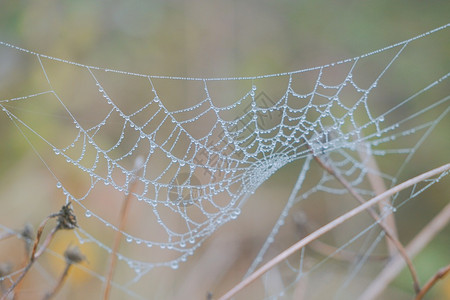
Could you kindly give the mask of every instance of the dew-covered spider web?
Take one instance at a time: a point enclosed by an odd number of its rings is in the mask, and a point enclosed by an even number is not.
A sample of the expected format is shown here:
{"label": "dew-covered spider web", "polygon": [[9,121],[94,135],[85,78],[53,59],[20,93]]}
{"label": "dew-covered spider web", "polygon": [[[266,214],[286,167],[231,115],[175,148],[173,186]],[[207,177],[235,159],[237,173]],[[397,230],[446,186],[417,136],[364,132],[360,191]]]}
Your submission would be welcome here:
{"label": "dew-covered spider web", "polygon": [[[357,57],[316,67],[278,74],[249,77],[223,78],[188,78],[139,74],[86,65],[52,57],[0,42],[0,58],[5,61],[2,73],[7,74],[19,64],[28,64],[26,72],[31,72],[29,88],[12,93],[3,86],[0,93],[2,116],[30,146],[51,177],[61,204],[72,202],[80,226],[75,231],[80,243],[91,244],[105,258],[112,253],[112,242],[118,231],[124,242],[116,255],[123,272],[114,277],[113,286],[130,297],[147,298],[135,287],[145,285],[150,275],[162,268],[178,269],[223,225],[244,215],[247,201],[259,201],[252,196],[277,171],[293,162],[297,168],[297,179],[287,199],[272,199],[283,202],[284,207],[271,222],[273,226],[264,242],[259,241],[259,251],[253,255],[253,262],[245,267],[248,275],[284,248],[276,244],[285,227],[294,223],[299,232],[288,240],[294,242],[318,226],[309,224],[308,208],[302,209],[300,205],[307,200],[317,201],[319,207],[329,200],[339,209],[317,219],[324,224],[358,204],[349,195],[349,191],[312,158],[318,157],[346,180],[357,193],[367,200],[377,195],[369,181],[372,175],[382,179],[388,188],[404,180],[403,171],[412,168],[418,154],[438,127],[449,123],[450,77],[448,65],[427,77],[419,73],[421,65],[426,65],[427,55],[420,52],[435,47],[429,40],[436,36],[448,41],[449,24],[410,39]],[[313,249],[306,248],[263,277],[261,297],[270,299],[295,294],[302,280],[325,266],[327,261],[341,255],[357,253],[339,287],[328,284],[341,298],[379,247],[386,247],[383,232],[374,220],[367,216],[358,220],[335,240],[335,250],[306,259]],[[382,220],[423,192],[441,178],[435,178],[397,195],[380,212]],[[420,85],[401,84],[397,77],[416,71]],[[119,229],[120,211],[124,201],[130,201],[126,227]],[[100,282],[105,282],[106,270],[91,271]],[[410,56],[418,57],[417,67],[405,65]],[[430,159],[424,171],[444,163]],[[16,83],[25,77],[25,73],[12,76]],[[2,278],[10,283],[12,274]],[[373,159],[380,164],[374,168]]]}

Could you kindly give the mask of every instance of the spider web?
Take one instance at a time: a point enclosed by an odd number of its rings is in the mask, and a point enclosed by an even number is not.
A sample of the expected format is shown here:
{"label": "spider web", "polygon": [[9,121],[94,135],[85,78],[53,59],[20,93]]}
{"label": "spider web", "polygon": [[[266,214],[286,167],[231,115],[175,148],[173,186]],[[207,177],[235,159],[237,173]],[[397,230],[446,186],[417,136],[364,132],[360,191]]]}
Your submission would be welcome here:
{"label": "spider web", "polygon": [[[439,31],[448,30],[449,24],[413,38],[361,56],[317,67],[287,73],[250,77],[224,78],[190,78],[145,75],[84,65],[40,54],[0,42],[0,50],[16,60],[25,60],[38,67],[35,91],[1,98],[0,107],[29,143],[56,181],[56,186],[80,216],[80,228],[75,231],[80,242],[93,244],[107,253],[112,253],[112,237],[118,231],[127,243],[117,254],[118,260],[132,270],[132,274],[119,279],[116,285],[131,296],[140,298],[129,289],[152,270],[161,267],[176,269],[184,262],[221,226],[239,216],[247,199],[270,177],[287,164],[298,161],[302,164],[298,179],[283,210],[248,271],[247,275],[254,271],[267,257],[288,217],[293,215],[300,202],[326,194],[343,200],[349,192],[325,171],[312,171],[313,157],[321,157],[336,169],[359,194],[368,199],[376,195],[366,181],[369,173],[378,175],[391,186],[396,184],[417,150],[440,122],[448,116],[450,95],[444,90],[435,91],[437,87],[448,86],[450,73],[441,74],[401,101],[381,101],[382,94],[378,88],[391,69],[415,42]],[[282,296],[305,276],[318,268],[340,251],[351,248],[355,241],[365,239],[356,249],[365,255],[352,267],[342,291],[351,282],[382,239],[377,223],[371,220],[351,231],[334,253],[305,268],[305,249],[295,258],[281,266],[283,277],[278,287],[270,272],[265,279],[265,298],[277,298]],[[410,191],[408,195],[396,196],[381,214],[383,218],[439,180],[435,179]],[[387,173],[368,167],[369,157],[383,158],[394,155],[400,161],[394,173]],[[124,198],[130,198],[132,207],[128,217],[138,221],[123,230],[119,229],[117,213]],[[77,173],[79,183],[75,184],[68,179],[67,173]],[[408,110],[406,116],[398,113],[402,110]],[[92,229],[102,227],[107,233]],[[94,272],[102,282],[105,277]]]}

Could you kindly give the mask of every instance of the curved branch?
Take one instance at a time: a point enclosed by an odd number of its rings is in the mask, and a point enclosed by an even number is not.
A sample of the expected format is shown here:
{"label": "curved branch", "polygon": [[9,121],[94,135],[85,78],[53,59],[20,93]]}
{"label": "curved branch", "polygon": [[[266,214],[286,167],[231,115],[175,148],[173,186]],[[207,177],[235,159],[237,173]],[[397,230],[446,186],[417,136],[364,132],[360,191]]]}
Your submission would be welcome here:
{"label": "curved branch", "polygon": [[320,228],[293,245],[265,264],[248,277],[243,280],[217,300],[224,300],[229,299],[235,295],[238,292],[254,281],[268,271],[280,262],[286,259],[291,255],[298,251],[309,243],[335,228],[346,221],[366,210],[380,201],[397,193],[405,189],[429,178],[450,170],[450,163],[449,163],[410,179],[394,187],[362,204]]}

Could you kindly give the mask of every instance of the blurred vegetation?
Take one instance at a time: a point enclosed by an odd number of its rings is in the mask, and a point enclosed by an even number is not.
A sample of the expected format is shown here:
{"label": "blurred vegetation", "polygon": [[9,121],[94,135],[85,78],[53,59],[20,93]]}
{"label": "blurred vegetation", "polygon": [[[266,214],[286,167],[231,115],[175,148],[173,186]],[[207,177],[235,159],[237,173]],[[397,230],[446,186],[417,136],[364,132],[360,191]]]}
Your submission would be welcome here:
{"label": "blurred vegetation", "polygon": [[[311,1],[182,1],[106,0],[102,1],[70,0],[17,1],[0,0],[0,40],[35,52],[85,64],[144,74],[190,77],[224,77],[260,75],[297,70],[337,61],[366,53],[412,37],[447,23],[450,1]],[[54,188],[55,183],[18,130],[6,115],[0,113],[0,223],[15,229],[19,228],[27,221],[36,224],[61,204],[63,199]],[[390,76],[398,80],[385,83],[385,91],[379,92],[380,106],[388,106],[389,101],[406,98],[449,71],[450,63],[448,30],[437,34],[431,50],[427,40],[419,41],[414,51],[404,53],[405,58]],[[294,183],[300,167],[300,163],[293,163],[274,175],[256,194],[246,206],[242,218],[250,218],[239,225],[227,225],[219,230],[218,235],[239,231],[243,225],[248,227],[241,239],[252,239],[248,256],[258,249],[277,216],[272,213],[280,210]],[[405,243],[448,202],[450,193],[446,183],[430,188],[420,203],[414,201],[397,212],[400,232]],[[0,46],[0,99],[30,94],[45,84],[37,75],[42,69],[28,65],[26,61],[10,61]],[[447,162],[450,145],[449,133],[450,121],[448,116],[427,140],[427,150],[417,152],[413,165],[409,165],[405,178]],[[426,273],[423,282],[440,267],[448,263],[449,227],[418,258],[418,271]],[[50,104],[48,107],[22,107],[42,115],[38,116],[23,111],[23,116],[33,122],[45,113],[58,113]],[[75,99],[78,92],[70,79],[73,74],[69,72],[52,82],[69,90]],[[450,297],[450,282],[448,278],[432,294],[436,299]],[[67,293],[76,291],[78,299],[89,294],[88,289],[84,293],[77,291],[78,283],[87,284],[81,275],[76,275]],[[64,140],[65,131],[42,124],[40,130]],[[408,273],[398,278],[393,290],[410,288]],[[106,259],[88,248],[87,260],[92,266]],[[219,293],[225,291],[236,278],[227,278],[223,286],[203,287],[200,294],[213,287]],[[182,286],[182,278],[166,279],[166,288],[174,283]],[[164,292],[155,287],[155,295],[176,296],[176,291]],[[82,185],[82,178],[69,179],[72,186]],[[65,238],[60,236],[53,249],[63,252],[59,242]],[[312,204],[310,209],[318,215],[324,213]],[[381,167],[389,167],[392,161],[382,161]],[[50,274],[58,274],[50,262]],[[439,92],[448,95],[448,85]],[[6,256],[0,243],[0,258]],[[187,273],[195,262],[181,270]],[[267,218],[268,224],[255,225],[255,222],[263,222]],[[70,177],[72,170],[66,170],[64,176]],[[188,94],[189,86],[179,94]],[[184,103],[185,99],[174,99]]]}

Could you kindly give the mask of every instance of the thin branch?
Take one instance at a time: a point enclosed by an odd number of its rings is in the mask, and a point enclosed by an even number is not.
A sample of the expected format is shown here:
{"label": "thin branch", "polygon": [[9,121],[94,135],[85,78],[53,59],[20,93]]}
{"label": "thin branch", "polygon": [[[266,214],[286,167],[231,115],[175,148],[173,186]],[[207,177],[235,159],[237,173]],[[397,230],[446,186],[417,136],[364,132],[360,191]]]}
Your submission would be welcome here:
{"label": "thin branch", "polygon": [[130,192],[125,198],[121,208],[120,217],[120,221],[117,232],[116,232],[113,244],[109,266],[108,273],[106,281],[103,299],[109,299],[110,292],[111,286],[111,282],[115,269],[117,262],[117,255],[118,250],[121,240],[122,236],[122,232],[125,226],[127,218],[130,199],[132,194]]}
{"label": "thin branch", "polygon": [[450,265],[446,265],[448,266],[442,268],[436,272],[436,273],[424,286],[416,297],[415,300],[421,300],[426,294],[434,285],[436,282],[446,276],[450,271]]}
{"label": "thin branch", "polygon": [[[24,268],[22,272],[9,288],[7,292],[2,296],[0,300],[5,300],[8,296],[20,283],[31,268],[33,264],[42,254],[48,246],[53,238],[56,232],[61,229],[72,229],[77,227],[76,218],[70,206],[70,201],[68,204],[64,205],[58,213],[55,213],[48,216],[42,221],[38,228],[36,236],[31,253],[28,264]],[[42,244],[38,251],[37,250],[44,228],[48,221],[53,218],[58,218],[57,224],[48,235]]]}
{"label": "thin branch", "polygon": [[[420,286],[417,273],[415,269],[411,260],[407,254],[405,249],[398,239],[395,237],[390,228],[386,227],[384,223],[381,222],[380,218],[371,206],[370,206],[367,210],[373,219],[378,222],[379,226],[382,228],[386,235],[392,242],[396,247],[401,255],[404,259],[410,271],[413,281],[413,285],[416,295],[420,290]],[[332,166],[326,165],[318,156],[314,156],[314,159],[328,172],[333,176],[349,191],[351,195],[361,203],[364,203],[365,201],[342,176],[334,170]]]}
{"label": "thin branch", "polygon": [[9,288],[6,293],[2,296],[1,300],[7,299],[8,295],[15,289],[25,276],[32,266],[37,257],[38,256],[35,256],[37,248],[45,226],[50,219],[55,217],[55,214],[51,214],[44,219],[39,226],[38,229],[31,253],[27,264],[24,268],[22,272]]}
{"label": "thin branch", "polygon": [[[367,177],[372,188],[376,195],[378,195],[386,191],[386,186],[382,177],[378,175],[380,172],[377,163],[368,146],[361,142],[358,146],[358,152],[361,159],[365,166],[370,170],[372,170],[367,173]],[[398,240],[398,234],[396,226],[395,217],[393,213],[389,213],[381,222],[383,223],[385,227],[390,228],[393,236]],[[397,252],[397,249],[394,243],[386,235],[386,241],[388,249],[390,256],[394,256]],[[381,213],[387,210],[392,205],[391,200],[388,198],[383,201],[379,202],[379,208]]]}
{"label": "thin branch", "polygon": [[[450,202],[426,225],[406,247],[407,254],[411,257],[415,257],[434,237],[437,234],[450,222]],[[404,266],[404,261],[400,256],[396,255],[383,269],[359,298],[361,300],[369,300],[378,299],[382,291],[384,291],[391,281],[395,279]]]}
{"label": "thin branch", "polygon": [[109,299],[111,287],[111,283],[114,273],[117,262],[117,254],[119,246],[121,241],[123,229],[124,229],[127,219],[128,212],[130,200],[135,189],[137,184],[136,172],[142,167],[143,163],[143,158],[139,156],[136,160],[133,173],[134,173],[130,183],[130,188],[125,198],[121,208],[120,215],[119,225],[114,238],[109,266],[108,273],[106,280],[103,298],[105,300]]}
{"label": "thin branch", "polygon": [[290,247],[262,266],[249,276],[236,285],[220,298],[217,300],[224,300],[229,299],[241,290],[264,274],[269,270],[280,262],[286,259],[291,255],[298,251],[312,241],[327,233],[341,224],[357,215],[386,198],[391,196],[405,189],[429,178],[450,170],[450,163],[449,163],[410,179],[394,187],[362,204],[337,218],[315,231]]}

